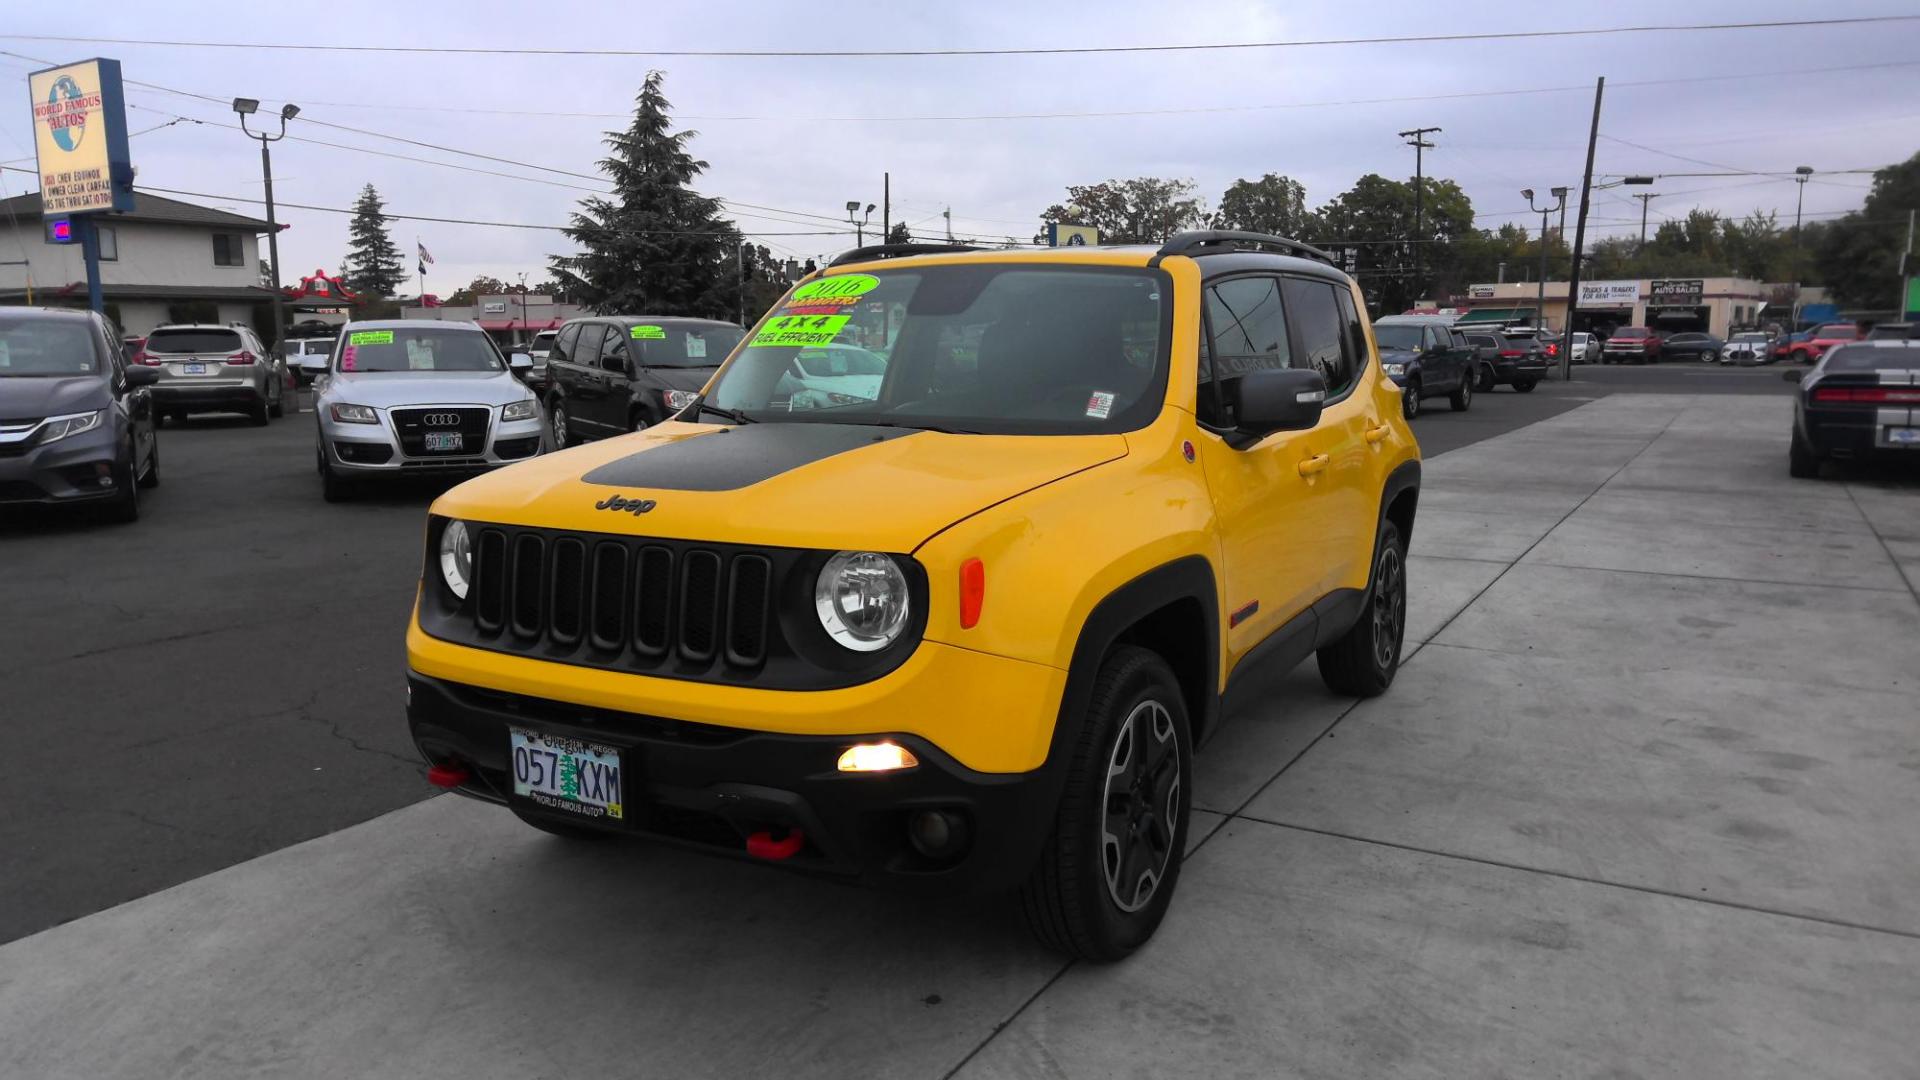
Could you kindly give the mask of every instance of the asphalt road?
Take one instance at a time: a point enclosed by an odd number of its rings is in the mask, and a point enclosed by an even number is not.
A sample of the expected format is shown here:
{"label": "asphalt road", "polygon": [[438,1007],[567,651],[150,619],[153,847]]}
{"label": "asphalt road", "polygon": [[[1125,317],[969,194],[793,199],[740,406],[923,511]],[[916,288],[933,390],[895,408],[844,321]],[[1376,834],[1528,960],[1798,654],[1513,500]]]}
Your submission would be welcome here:
{"label": "asphalt road", "polygon": [[[107,526],[70,514],[13,514],[0,524],[0,679],[7,744],[0,766],[0,942],[9,941],[430,797],[403,726],[403,632],[419,572],[422,517],[438,488],[414,486],[343,506],[323,503],[313,465],[313,417],[303,411],[258,430],[239,419],[203,418],[162,432],[163,480],[134,526]],[[1776,370],[1661,368],[1578,368],[1574,383],[1542,383],[1532,394],[1482,394],[1467,414],[1453,414],[1438,400],[1415,426],[1428,457],[1552,417],[1613,391],[1783,393]]]}

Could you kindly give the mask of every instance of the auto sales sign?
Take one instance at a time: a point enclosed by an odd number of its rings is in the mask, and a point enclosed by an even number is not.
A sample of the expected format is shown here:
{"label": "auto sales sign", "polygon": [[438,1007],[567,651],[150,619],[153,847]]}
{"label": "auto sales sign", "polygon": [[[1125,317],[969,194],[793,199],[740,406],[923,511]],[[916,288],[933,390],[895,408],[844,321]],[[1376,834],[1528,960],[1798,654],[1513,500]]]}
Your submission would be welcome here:
{"label": "auto sales sign", "polygon": [[132,209],[133,200],[120,66],[117,60],[95,58],[29,74],[33,125],[44,213],[49,215]]}

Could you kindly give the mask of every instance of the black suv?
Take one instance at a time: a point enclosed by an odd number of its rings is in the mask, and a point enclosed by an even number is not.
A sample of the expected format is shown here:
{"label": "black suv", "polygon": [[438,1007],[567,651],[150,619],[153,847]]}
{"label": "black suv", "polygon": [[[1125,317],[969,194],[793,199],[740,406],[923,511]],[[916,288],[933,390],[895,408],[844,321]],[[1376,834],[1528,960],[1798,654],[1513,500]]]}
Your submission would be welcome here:
{"label": "black suv", "polygon": [[0,506],[18,503],[102,503],[112,519],[129,522],[139,517],[139,488],[158,484],[158,451],[150,386],[160,378],[158,370],[126,364],[119,332],[103,316],[87,311],[0,308]]}
{"label": "black suv", "polygon": [[570,320],[562,326],[548,354],[547,375],[550,383],[546,403],[555,448],[636,431],[668,419],[688,405],[745,334],[739,325],[719,321],[674,317],[606,316]]}

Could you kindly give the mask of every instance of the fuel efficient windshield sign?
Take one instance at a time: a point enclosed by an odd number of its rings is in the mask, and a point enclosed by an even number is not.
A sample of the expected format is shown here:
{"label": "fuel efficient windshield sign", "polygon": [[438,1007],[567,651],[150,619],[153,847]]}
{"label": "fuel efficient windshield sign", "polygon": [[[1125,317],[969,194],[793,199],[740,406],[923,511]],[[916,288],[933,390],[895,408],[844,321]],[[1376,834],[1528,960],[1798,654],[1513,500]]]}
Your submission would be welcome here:
{"label": "fuel efficient windshield sign", "polygon": [[92,59],[29,74],[29,84],[41,194],[46,215],[132,209],[131,177],[119,62],[111,59]]}

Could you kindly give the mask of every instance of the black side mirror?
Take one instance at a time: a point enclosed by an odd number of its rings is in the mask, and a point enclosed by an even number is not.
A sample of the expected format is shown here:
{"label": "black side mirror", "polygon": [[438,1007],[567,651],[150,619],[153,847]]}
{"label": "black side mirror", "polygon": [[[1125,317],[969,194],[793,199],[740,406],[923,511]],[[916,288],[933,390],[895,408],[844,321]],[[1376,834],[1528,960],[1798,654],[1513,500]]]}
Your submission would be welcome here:
{"label": "black side mirror", "polygon": [[1238,448],[1250,445],[1272,432],[1310,429],[1318,423],[1326,398],[1326,384],[1320,371],[1312,369],[1269,369],[1250,372],[1230,385],[1235,431],[1230,443]]}
{"label": "black side mirror", "polygon": [[1781,372],[1782,381],[1798,384],[1802,382],[1807,372],[1803,369],[1792,369]]}
{"label": "black side mirror", "polygon": [[141,387],[155,385],[160,380],[160,372],[158,368],[136,365],[127,367],[125,371],[126,384],[130,387]]}

